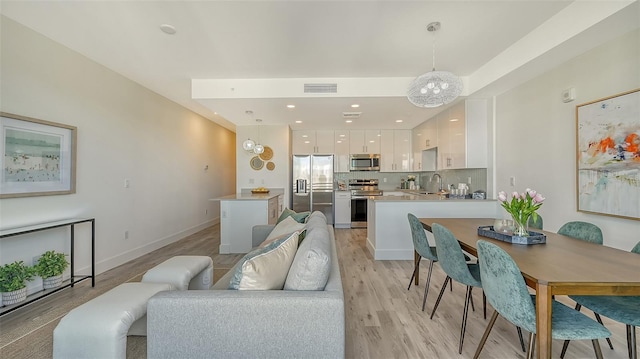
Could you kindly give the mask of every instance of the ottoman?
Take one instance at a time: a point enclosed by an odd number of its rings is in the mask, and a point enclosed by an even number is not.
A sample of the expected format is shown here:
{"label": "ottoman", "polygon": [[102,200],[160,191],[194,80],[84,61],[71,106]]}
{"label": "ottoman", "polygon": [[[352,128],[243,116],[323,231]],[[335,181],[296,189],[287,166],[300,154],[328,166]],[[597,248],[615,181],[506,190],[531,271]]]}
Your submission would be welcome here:
{"label": "ottoman", "polygon": [[111,359],[126,358],[126,343],[128,334],[146,334],[146,330],[142,333],[131,333],[130,328],[135,327],[146,329],[146,312],[148,299],[159,292],[172,290],[172,285],[164,283],[147,283],[134,282],[122,284],[103,294],[71,310],[58,324],[54,330],[53,337],[53,359],[82,358],[107,358]]}
{"label": "ottoman", "polygon": [[213,279],[213,263],[211,258],[207,256],[175,256],[157,265],[145,273],[141,281],[145,283],[166,283],[170,284],[177,290],[197,289],[206,290],[210,289]]}

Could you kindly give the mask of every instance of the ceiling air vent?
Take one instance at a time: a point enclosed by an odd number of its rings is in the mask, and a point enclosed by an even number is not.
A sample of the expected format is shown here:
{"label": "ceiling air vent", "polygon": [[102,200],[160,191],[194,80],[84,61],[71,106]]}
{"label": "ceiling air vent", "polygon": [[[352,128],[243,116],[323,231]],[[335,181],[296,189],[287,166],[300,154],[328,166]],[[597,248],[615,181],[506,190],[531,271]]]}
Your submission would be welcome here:
{"label": "ceiling air vent", "polygon": [[343,119],[357,119],[361,117],[362,112],[343,112],[342,115]]}
{"label": "ceiling air vent", "polygon": [[337,85],[338,84],[335,83],[331,84],[304,84],[304,93],[337,93]]}

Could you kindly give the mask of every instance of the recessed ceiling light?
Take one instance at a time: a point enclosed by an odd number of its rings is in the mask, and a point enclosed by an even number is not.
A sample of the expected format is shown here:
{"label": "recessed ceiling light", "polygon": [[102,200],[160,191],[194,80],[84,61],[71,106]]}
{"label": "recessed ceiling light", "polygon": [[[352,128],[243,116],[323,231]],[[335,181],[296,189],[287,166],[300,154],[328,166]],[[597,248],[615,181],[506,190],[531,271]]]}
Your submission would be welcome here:
{"label": "recessed ceiling light", "polygon": [[340,140],[338,140],[337,143],[342,143],[342,141]]}
{"label": "recessed ceiling light", "polygon": [[302,135],[303,138],[307,138],[309,136],[307,135]]}
{"label": "recessed ceiling light", "polygon": [[301,120],[297,120],[296,119],[295,123],[299,124],[303,122]]}
{"label": "recessed ceiling light", "polygon": [[164,24],[160,25],[161,32],[162,31],[167,34],[172,35],[176,33],[177,32],[175,27],[171,25],[167,24]]}
{"label": "recessed ceiling light", "polygon": [[295,108],[295,105],[291,104],[289,104],[288,103],[287,108],[291,108],[289,109]]}
{"label": "recessed ceiling light", "polygon": [[358,104],[352,104],[351,107],[354,108],[359,108],[360,105]]}
{"label": "recessed ceiling light", "polygon": [[352,123],[354,121],[350,120],[347,120],[344,122],[348,123]]}
{"label": "recessed ceiling light", "polygon": [[460,120],[457,119],[451,119],[450,122],[456,122]]}
{"label": "recessed ceiling light", "polygon": [[395,120],[396,123],[401,123],[404,121],[400,119],[399,120]]}
{"label": "recessed ceiling light", "polygon": [[346,135],[344,134],[340,134],[339,137],[346,137]]}

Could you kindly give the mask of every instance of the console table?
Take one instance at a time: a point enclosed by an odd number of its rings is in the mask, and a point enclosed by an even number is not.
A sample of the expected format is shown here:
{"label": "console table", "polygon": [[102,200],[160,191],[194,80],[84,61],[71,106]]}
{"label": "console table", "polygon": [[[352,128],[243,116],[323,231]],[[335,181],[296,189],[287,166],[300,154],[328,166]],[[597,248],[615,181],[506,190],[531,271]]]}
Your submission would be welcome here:
{"label": "console table", "polygon": [[[2,306],[0,309],[0,316],[1,316],[37,300],[57,292],[68,287],[73,287],[75,283],[91,278],[92,287],[95,287],[95,218],[74,218],[20,227],[8,229],[0,230],[0,239],[62,227],[70,227],[70,271],[71,275],[69,280],[65,281],[63,285],[58,288],[43,290],[33,294],[29,295],[25,301],[12,305]],[[76,275],[74,269],[74,252],[75,230],[75,225],[84,223],[91,223],[91,275],[86,274]]]}

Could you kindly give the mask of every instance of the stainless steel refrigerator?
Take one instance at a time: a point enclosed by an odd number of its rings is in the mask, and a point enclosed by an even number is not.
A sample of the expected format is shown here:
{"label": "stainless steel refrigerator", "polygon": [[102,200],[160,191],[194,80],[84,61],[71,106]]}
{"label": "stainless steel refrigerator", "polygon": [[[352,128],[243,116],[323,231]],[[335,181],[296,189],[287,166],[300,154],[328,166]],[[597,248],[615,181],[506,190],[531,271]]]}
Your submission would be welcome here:
{"label": "stainless steel refrigerator", "polygon": [[293,187],[292,196],[292,209],[297,212],[304,211],[322,211],[327,218],[328,224],[334,224],[334,215],[333,200],[334,196],[333,165],[333,155],[293,155],[292,176]]}

